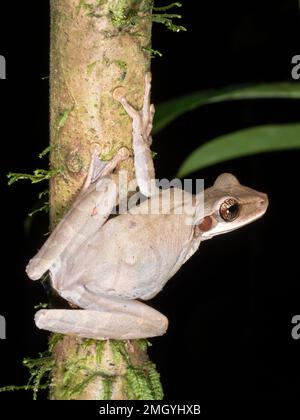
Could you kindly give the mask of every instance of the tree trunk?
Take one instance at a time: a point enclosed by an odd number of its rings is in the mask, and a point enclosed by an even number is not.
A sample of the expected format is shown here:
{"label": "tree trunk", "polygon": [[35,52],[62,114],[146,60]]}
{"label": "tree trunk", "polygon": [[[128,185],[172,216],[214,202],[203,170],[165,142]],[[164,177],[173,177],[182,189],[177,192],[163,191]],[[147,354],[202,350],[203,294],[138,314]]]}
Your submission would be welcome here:
{"label": "tree trunk", "polygon": [[[118,102],[112,98],[115,87],[123,86],[126,92],[126,96],[132,105],[138,108],[142,106],[145,73],[150,67],[151,23],[152,0],[51,0],[51,40],[50,67],[51,147],[51,168],[59,170],[59,174],[51,180],[50,191],[50,211],[51,227],[53,228],[71,204],[81,187],[86,176],[92,150],[97,146],[103,159],[110,159],[120,147],[124,146],[131,150],[132,123]],[[102,341],[57,335],[53,351],[55,366],[52,375],[50,399],[162,399],[162,393],[158,375],[153,364],[149,360],[147,354],[147,340],[118,341],[114,340]],[[132,178],[133,175],[133,163],[132,158],[122,164]]]}

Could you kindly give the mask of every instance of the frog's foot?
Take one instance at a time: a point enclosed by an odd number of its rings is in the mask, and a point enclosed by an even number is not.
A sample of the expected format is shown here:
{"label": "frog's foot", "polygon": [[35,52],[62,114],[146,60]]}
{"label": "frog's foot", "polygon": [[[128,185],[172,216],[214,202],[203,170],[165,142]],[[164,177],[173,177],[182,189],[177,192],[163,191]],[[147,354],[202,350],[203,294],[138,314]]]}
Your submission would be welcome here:
{"label": "frog's foot", "polygon": [[[38,328],[58,333],[76,335],[84,338],[103,339],[134,339],[145,338],[163,335],[166,331],[168,325],[168,321],[166,317],[155,310],[139,302],[134,301],[136,305],[133,311],[126,308],[127,303],[121,304],[117,310],[110,311],[105,307],[101,310],[63,310],[59,309],[38,311],[35,316],[35,322]],[[132,300],[129,305],[132,309]]]}
{"label": "frog's foot", "polygon": [[124,88],[122,87],[116,88],[114,92],[114,97],[120,102],[127,113],[133,120],[133,138],[141,137],[145,143],[149,146],[151,146],[152,140],[151,133],[153,125],[153,121],[155,110],[154,105],[150,103],[151,87],[151,73],[147,72],[145,76],[145,87],[143,105],[141,110],[136,110],[133,106],[129,104],[124,94]]}
{"label": "frog's foot", "polygon": [[151,104],[151,73],[147,72],[145,76],[145,87],[143,107],[141,113],[145,135],[145,139],[149,146],[151,146],[152,142],[151,132],[153,127],[153,120],[155,112],[155,109],[153,104]]}
{"label": "frog's foot", "polygon": [[91,184],[95,182],[99,179],[107,176],[112,173],[119,163],[125,160],[129,157],[129,152],[127,148],[123,147],[117,151],[115,155],[111,160],[107,161],[103,161],[99,159],[98,150],[94,150],[92,154],[89,168],[83,189],[84,192]]}

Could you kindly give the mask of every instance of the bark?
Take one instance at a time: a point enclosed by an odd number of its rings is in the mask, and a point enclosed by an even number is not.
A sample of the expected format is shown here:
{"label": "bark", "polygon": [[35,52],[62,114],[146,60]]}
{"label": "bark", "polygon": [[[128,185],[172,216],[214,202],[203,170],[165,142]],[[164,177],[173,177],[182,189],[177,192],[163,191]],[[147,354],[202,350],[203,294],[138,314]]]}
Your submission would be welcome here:
{"label": "bark", "polygon": [[[90,161],[91,152],[97,147],[102,158],[110,159],[120,147],[124,146],[131,150],[131,121],[119,104],[113,97],[114,90],[121,85],[125,88],[126,96],[132,105],[138,108],[142,106],[145,73],[150,67],[151,23],[152,0],[51,0],[50,103],[50,129],[51,141],[50,152],[51,168],[60,171],[50,182],[50,221],[53,228],[70,205],[83,184]],[[52,373],[51,399],[116,399],[161,398],[162,394],[158,377],[154,366],[149,360],[147,354],[147,344],[146,340],[126,341],[107,341],[86,340],[70,336],[59,336],[53,350],[55,361],[55,368]],[[121,165],[133,176],[133,162],[131,158]]]}

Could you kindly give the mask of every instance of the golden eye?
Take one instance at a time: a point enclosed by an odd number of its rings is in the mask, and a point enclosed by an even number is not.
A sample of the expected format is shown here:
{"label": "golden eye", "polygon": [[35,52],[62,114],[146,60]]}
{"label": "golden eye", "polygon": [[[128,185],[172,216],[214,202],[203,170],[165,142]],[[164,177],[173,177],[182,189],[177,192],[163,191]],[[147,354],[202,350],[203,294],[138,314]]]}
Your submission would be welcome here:
{"label": "golden eye", "polygon": [[224,221],[229,222],[233,221],[234,220],[238,217],[240,209],[240,206],[237,200],[236,200],[232,198],[225,200],[221,205],[219,209],[219,211],[220,215]]}

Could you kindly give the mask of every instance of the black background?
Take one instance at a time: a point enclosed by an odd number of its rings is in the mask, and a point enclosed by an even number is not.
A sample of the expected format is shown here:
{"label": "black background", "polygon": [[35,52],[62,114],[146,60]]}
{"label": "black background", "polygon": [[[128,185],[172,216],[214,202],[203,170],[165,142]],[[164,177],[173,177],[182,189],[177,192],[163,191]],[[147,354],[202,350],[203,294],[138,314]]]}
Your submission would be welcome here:
{"label": "black background", "polygon": [[[291,338],[292,316],[300,314],[298,245],[299,231],[299,150],[255,156],[227,162],[194,174],[210,185],[221,171],[232,172],[245,184],[269,194],[270,205],[266,216],[258,222],[233,233],[215,238],[202,244],[199,251],[179,272],[153,301],[154,306],[168,316],[170,325],[167,335],[152,340],[151,356],[161,374],[166,398],[171,399],[293,399],[299,395],[300,379],[299,357],[300,341]],[[0,314],[7,318],[7,339],[0,341],[0,385],[25,384],[28,376],[21,363],[24,356],[34,356],[46,348],[47,333],[37,330],[33,322],[34,305],[47,299],[41,284],[28,281],[24,273],[26,263],[43,241],[43,235],[47,230],[47,216],[37,214],[29,227],[27,213],[34,207],[37,194],[43,187],[26,182],[7,187],[6,172],[27,172],[42,165],[36,155],[48,145],[48,79],[42,79],[48,75],[49,33],[49,19],[48,0],[36,2],[6,2],[0,5],[0,52],[7,60],[7,80],[0,81],[1,131],[1,275]],[[296,0],[255,0],[251,2],[217,1],[183,1],[183,23],[189,30],[185,33],[172,33],[155,24],[152,47],[163,52],[163,56],[152,61],[154,103],[194,91],[252,82],[291,81],[291,57],[300,53],[299,36],[299,12]],[[155,137],[153,148],[158,154],[155,162],[158,177],[172,178],[185,157],[198,145],[219,135],[259,124],[299,121],[299,101],[262,100],[211,105],[183,116]],[[3,399],[31,399],[29,393],[0,394]]]}

